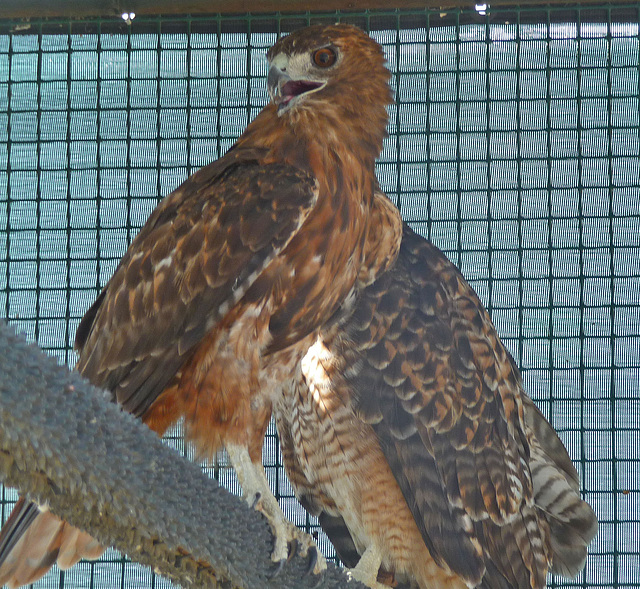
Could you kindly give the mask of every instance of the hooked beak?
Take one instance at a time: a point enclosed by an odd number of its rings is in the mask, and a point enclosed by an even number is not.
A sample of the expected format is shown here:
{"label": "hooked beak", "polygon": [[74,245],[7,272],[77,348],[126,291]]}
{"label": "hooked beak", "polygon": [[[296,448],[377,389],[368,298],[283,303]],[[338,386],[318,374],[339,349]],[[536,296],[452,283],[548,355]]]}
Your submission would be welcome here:
{"label": "hooked beak", "polygon": [[327,82],[317,82],[303,79],[299,80],[294,80],[286,73],[276,66],[272,65],[269,70],[267,80],[268,92],[272,100],[277,106],[279,115],[283,113],[295,104],[297,98],[305,94],[321,89]]}

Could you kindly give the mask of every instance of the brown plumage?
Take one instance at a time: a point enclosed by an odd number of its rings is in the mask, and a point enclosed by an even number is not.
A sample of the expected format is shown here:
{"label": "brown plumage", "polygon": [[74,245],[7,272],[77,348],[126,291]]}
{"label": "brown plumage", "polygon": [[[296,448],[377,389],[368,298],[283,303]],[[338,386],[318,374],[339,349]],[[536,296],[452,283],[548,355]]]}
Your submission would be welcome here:
{"label": "brown plumage", "polygon": [[[296,367],[319,327],[335,313],[361,277],[365,242],[375,183],[374,162],[382,147],[391,95],[381,47],[358,29],[347,25],[313,26],[279,40],[268,53],[271,102],[249,126],[226,156],[200,170],[161,202],[132,243],[115,272],[79,326],[75,342],[80,356],[77,369],[94,384],[112,391],[115,400],[159,433],[184,416],[187,437],[204,457],[226,447],[249,502],[260,493],[260,507],[270,519],[276,536],[275,561],[287,556],[287,541],[297,533],[284,519],[269,489],[261,463],[262,442],[279,382]],[[15,586],[35,581],[60,555],[62,537],[70,526],[22,501],[12,514],[0,542],[0,582]],[[62,564],[72,564],[87,547],[95,555],[93,540],[77,536],[77,554]],[[36,548],[23,532],[31,526],[48,532]]]}
{"label": "brown plumage", "polygon": [[363,291],[341,318],[322,332],[301,363],[300,378],[274,409],[286,469],[299,500],[318,517],[343,562],[372,587],[377,580],[406,587],[499,588],[537,589],[545,586],[548,569],[575,577],[584,564],[586,548],[598,528],[593,511],[580,497],[577,474],[559,438],[523,391],[520,376],[479,299],[457,269],[437,248],[405,226],[400,253],[394,265]]}

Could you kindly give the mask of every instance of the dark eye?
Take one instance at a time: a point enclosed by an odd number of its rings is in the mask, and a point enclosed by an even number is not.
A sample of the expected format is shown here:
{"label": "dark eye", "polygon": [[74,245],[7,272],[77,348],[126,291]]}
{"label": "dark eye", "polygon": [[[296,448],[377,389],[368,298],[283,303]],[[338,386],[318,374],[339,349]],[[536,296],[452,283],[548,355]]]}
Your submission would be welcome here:
{"label": "dark eye", "polygon": [[315,64],[319,67],[324,68],[331,67],[336,61],[337,56],[333,49],[326,47],[316,51],[313,55],[313,59]]}

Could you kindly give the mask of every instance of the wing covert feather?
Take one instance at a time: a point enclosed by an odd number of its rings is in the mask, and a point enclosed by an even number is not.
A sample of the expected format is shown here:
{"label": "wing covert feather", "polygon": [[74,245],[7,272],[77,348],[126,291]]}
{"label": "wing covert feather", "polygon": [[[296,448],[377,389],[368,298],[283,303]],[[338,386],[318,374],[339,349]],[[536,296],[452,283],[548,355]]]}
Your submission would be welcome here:
{"label": "wing covert feather", "polygon": [[256,152],[245,153],[235,148],[225,157],[197,172],[161,203],[132,243],[112,277],[80,325],[75,343],[80,352],[78,370],[95,384],[112,390],[116,399],[130,412],[141,416],[176,374],[190,352],[242,297],[264,269],[286,246],[297,232],[316,202],[317,190],[314,179],[304,172],[283,164],[260,165]]}

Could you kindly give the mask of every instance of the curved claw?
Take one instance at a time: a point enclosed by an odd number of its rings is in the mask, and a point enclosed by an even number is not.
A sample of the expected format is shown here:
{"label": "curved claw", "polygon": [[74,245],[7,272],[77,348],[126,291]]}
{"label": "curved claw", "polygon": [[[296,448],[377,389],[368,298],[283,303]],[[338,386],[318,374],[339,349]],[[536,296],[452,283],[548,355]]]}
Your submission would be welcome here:
{"label": "curved claw", "polygon": [[325,575],[326,569],[322,569],[316,576],[315,574],[316,581],[311,588],[312,589],[316,589],[323,585],[324,585]]}
{"label": "curved claw", "polygon": [[288,546],[288,556],[286,560],[288,562],[290,562],[293,557],[297,554],[301,546],[300,543],[297,538],[293,537],[289,543]]}
{"label": "curved claw", "polygon": [[[293,557],[297,554],[299,549],[303,547],[297,538],[293,538],[289,544],[289,550],[288,557],[277,562],[274,570],[269,574],[269,578],[272,579],[276,578],[283,570],[286,564],[290,562]],[[316,547],[310,547],[307,553],[307,565],[303,574],[304,577],[311,575],[316,567],[319,557],[319,553]],[[318,578],[317,582],[313,587],[319,587],[324,578],[324,570],[322,570],[317,574]]]}
{"label": "curved claw", "polygon": [[[307,559],[308,557],[307,567],[303,576],[307,576],[311,574],[314,570],[318,561],[318,551],[316,547],[310,547],[308,551]],[[319,576],[322,576],[321,572]]]}
{"label": "curved claw", "polygon": [[262,496],[260,492],[256,492],[254,496],[253,500],[251,504],[251,508],[253,509],[257,509],[258,504],[261,499]]}
{"label": "curved claw", "polygon": [[284,568],[284,567],[288,560],[286,559],[282,559],[276,563],[275,570],[274,568],[273,572],[270,572],[268,576],[270,579],[274,579],[281,574],[281,573]]}

